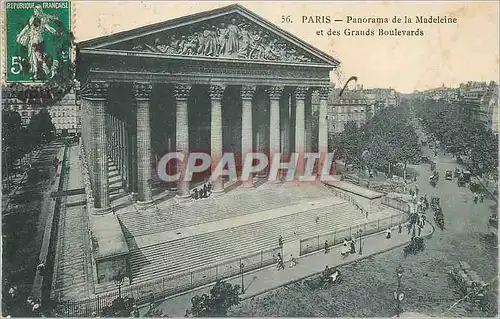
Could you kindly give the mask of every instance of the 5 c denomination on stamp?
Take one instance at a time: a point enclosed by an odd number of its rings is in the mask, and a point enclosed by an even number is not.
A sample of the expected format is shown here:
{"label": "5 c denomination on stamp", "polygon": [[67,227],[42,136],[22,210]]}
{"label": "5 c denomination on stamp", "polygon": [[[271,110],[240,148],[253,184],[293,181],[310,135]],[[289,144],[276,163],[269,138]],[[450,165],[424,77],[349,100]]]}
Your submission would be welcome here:
{"label": "5 c denomination on stamp", "polygon": [[70,63],[70,1],[40,2],[27,2],[9,1],[5,3],[6,16],[5,38],[6,42],[6,61],[5,78],[7,82],[20,82],[24,83],[45,82],[58,76],[64,74]]}

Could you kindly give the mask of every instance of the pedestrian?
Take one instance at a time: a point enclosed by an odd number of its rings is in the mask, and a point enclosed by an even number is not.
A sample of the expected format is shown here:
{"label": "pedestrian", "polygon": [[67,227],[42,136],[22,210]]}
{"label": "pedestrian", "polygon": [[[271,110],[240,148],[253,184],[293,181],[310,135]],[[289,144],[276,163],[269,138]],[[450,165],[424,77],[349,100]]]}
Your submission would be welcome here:
{"label": "pedestrian", "polygon": [[42,277],[45,269],[45,264],[44,262],[40,262],[37,266],[37,270],[41,273],[39,274],[42,275]]}
{"label": "pedestrian", "polygon": [[297,263],[295,257],[294,259],[293,254],[291,254],[290,257],[290,266],[289,266],[290,268],[294,267]]}
{"label": "pedestrian", "polygon": [[484,200],[484,194],[482,193],[480,193],[480,202],[483,202]]}
{"label": "pedestrian", "polygon": [[8,292],[11,298],[14,299],[16,297],[17,293],[17,287],[15,286],[13,287],[11,287]]}
{"label": "pedestrian", "polygon": [[198,190],[196,187],[194,190],[194,199],[197,200],[199,199],[199,195]]}
{"label": "pedestrian", "polygon": [[398,233],[402,233],[402,226],[403,225],[399,224],[398,229]]}
{"label": "pedestrian", "polygon": [[325,240],[324,247],[325,254],[328,253],[328,240]]}
{"label": "pedestrian", "polygon": [[389,226],[386,231],[386,239],[390,239],[391,237],[391,230]]}
{"label": "pedestrian", "polygon": [[350,253],[352,254],[356,252],[355,246],[355,242],[353,238],[350,243]]}
{"label": "pedestrian", "polygon": [[282,269],[283,263],[283,261],[280,253],[278,253],[277,256],[277,270],[278,270]]}

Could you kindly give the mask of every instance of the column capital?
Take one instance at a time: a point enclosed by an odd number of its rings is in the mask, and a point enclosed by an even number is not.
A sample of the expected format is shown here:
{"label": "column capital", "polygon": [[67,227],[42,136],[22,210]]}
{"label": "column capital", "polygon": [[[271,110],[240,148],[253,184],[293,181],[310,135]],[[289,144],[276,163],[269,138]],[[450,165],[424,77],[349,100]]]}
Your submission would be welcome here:
{"label": "column capital", "polygon": [[267,91],[270,99],[278,99],[280,98],[283,91],[284,87],[280,86],[271,86],[265,91]]}
{"label": "column capital", "polygon": [[243,99],[252,99],[255,93],[256,89],[256,87],[254,86],[244,86],[246,85],[242,86],[240,92],[242,100]]}
{"label": "column capital", "polygon": [[83,91],[83,96],[86,98],[91,99],[95,99],[104,100],[107,98],[109,87],[109,83],[104,81],[91,81],[87,82]]}
{"label": "column capital", "polygon": [[210,85],[209,90],[209,94],[212,100],[221,100],[223,96],[225,90],[225,86],[221,85]]}
{"label": "column capital", "polygon": [[134,82],[133,85],[133,91],[134,95],[137,100],[149,100],[151,96],[152,89],[152,85],[151,83],[143,82]]}
{"label": "column capital", "polygon": [[317,90],[319,94],[320,99],[327,99],[329,95],[330,91],[330,87],[318,87]]}
{"label": "column capital", "polygon": [[186,100],[188,99],[191,87],[191,85],[187,84],[174,84],[174,89],[173,93],[176,100]]}
{"label": "column capital", "polygon": [[294,92],[297,99],[304,100],[308,92],[309,88],[310,87],[297,87]]}

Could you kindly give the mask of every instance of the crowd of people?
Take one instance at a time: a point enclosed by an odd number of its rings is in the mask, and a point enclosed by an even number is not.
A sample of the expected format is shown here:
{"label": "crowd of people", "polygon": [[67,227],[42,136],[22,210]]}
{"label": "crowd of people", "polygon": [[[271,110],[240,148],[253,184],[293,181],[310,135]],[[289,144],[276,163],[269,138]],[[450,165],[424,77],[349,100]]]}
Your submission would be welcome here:
{"label": "crowd of people", "polygon": [[191,194],[192,198],[196,200],[200,199],[209,198],[212,193],[212,183],[210,182],[203,184],[203,187],[195,188],[194,189]]}

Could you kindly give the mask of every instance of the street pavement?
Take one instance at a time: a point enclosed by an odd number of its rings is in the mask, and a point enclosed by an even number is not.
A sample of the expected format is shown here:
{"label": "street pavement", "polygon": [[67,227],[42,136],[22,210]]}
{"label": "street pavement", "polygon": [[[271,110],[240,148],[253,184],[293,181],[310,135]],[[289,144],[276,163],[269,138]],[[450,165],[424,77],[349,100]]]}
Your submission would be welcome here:
{"label": "street pavement", "polygon": [[[278,272],[274,266],[244,275],[245,291],[241,305],[233,308],[230,312],[231,316],[369,316],[395,316],[394,301],[391,297],[394,289],[394,270],[398,264],[402,264],[405,271],[403,278],[403,287],[406,297],[402,306],[404,311],[433,316],[486,316],[496,313],[497,287],[497,251],[489,238],[488,221],[494,201],[490,199],[474,204],[472,192],[466,187],[458,187],[456,179],[448,180],[444,178],[446,170],[453,170],[457,165],[455,159],[441,152],[437,157],[426,147],[424,153],[434,161],[440,174],[440,179],[435,188],[429,184],[430,168],[429,164],[413,165],[419,176],[412,188],[418,185],[420,195],[439,196],[445,219],[445,227],[443,231],[436,227],[433,236],[425,241],[426,245],[425,251],[404,259],[400,248],[396,248],[353,264],[355,268],[348,266],[342,266],[338,251],[333,251],[328,254],[316,253],[300,259],[296,267]],[[482,279],[491,285],[487,293],[487,307],[483,309],[476,307],[465,301],[460,301],[463,295],[448,274],[449,269],[460,261],[467,261]],[[328,292],[317,288],[310,288],[307,284],[308,279],[300,280],[322,270],[325,265],[338,266],[344,277],[350,278],[335,288],[335,299]],[[182,316],[190,306],[190,300],[193,296],[209,292],[209,286],[201,289],[163,301],[158,307],[168,316]],[[380,237],[365,241],[363,248],[364,256],[377,250],[384,251],[389,242],[380,235],[376,235]],[[427,210],[427,220],[434,224],[432,209]],[[241,277],[236,277],[228,281],[241,286]],[[394,235],[394,242],[408,236],[403,233]]]}
{"label": "street pavement", "polygon": [[[412,166],[418,173],[417,183],[420,195],[427,194],[428,200],[432,196],[439,196],[445,220],[445,228],[442,232],[438,227],[431,238],[425,240],[425,250],[406,258],[402,257],[401,248],[397,248],[364,260],[349,267],[340,267],[345,279],[341,285],[326,291],[308,286],[306,280],[274,290],[244,301],[229,312],[231,316],[251,316],[268,317],[273,316],[296,317],[328,316],[359,317],[390,317],[396,314],[395,300],[391,297],[396,286],[395,270],[397,265],[401,264],[405,270],[402,280],[402,286],[405,296],[402,306],[403,311],[433,316],[471,316],[476,317],[493,316],[497,314],[497,274],[498,252],[488,230],[488,219],[491,213],[491,209],[496,203],[490,199],[474,204],[472,192],[466,187],[458,187],[456,179],[449,181],[444,179],[446,169],[453,170],[457,164],[452,157],[440,153],[434,160],[441,177],[435,188],[429,184],[430,165],[426,164]],[[486,304],[482,308],[474,305],[467,301],[461,301],[463,294],[449,275],[449,269],[461,261],[466,261],[489,286],[486,295]],[[434,224],[432,209],[427,211],[427,220]],[[425,154],[433,159],[433,155],[426,147]]]}
{"label": "street pavement", "polygon": [[[278,271],[275,265],[244,274],[242,280],[241,276],[236,276],[225,281],[235,285],[242,286],[243,279],[244,293],[239,296],[243,299],[248,299],[268,291],[300,280],[317,274],[324,270],[325,266],[336,267],[354,262],[394,248],[405,244],[410,240],[410,236],[405,229],[399,234],[396,228],[393,230],[391,239],[385,239],[385,233],[375,234],[362,239],[362,255],[359,255],[359,241],[356,242],[356,254],[343,258],[340,253],[341,245],[333,246],[327,254],[323,251],[316,252],[300,257],[297,265],[290,267],[289,263],[285,263],[285,269]],[[208,294],[212,284],[199,289],[170,298],[160,303],[156,308],[162,310],[163,314],[170,316],[181,317],[185,315],[187,309],[191,307],[191,298],[196,295]],[[426,236],[432,234],[433,230],[432,226],[428,224],[424,227],[421,235]],[[148,307],[142,309],[142,313],[147,311]]]}

